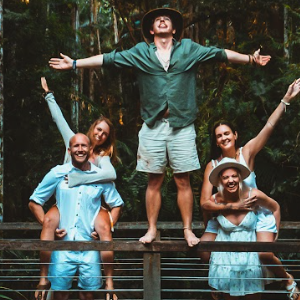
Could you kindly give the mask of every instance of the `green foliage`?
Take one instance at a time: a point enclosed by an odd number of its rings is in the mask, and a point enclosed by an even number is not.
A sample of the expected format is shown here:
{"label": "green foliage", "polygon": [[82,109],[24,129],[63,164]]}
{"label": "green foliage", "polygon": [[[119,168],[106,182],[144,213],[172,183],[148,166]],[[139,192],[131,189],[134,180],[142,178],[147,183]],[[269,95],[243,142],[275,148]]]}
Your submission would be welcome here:
{"label": "green foliage", "polygon": [[[142,123],[139,114],[139,97],[136,79],[132,70],[122,70],[118,75],[113,71],[95,71],[95,96],[93,100],[89,98],[88,71],[83,73],[83,91],[76,100],[72,99],[71,81],[76,77],[73,72],[55,72],[47,67],[49,58],[58,56],[60,52],[71,56],[84,57],[98,53],[97,40],[92,53],[90,47],[90,35],[99,29],[101,52],[107,52],[117,48],[126,49],[134,45],[134,40],[141,41],[140,22],[143,15],[149,9],[164,5],[180,9],[184,14],[186,30],[184,36],[198,39],[201,44],[214,45],[245,53],[252,53],[262,45],[262,53],[272,55],[272,61],[264,68],[254,68],[250,66],[207,63],[200,66],[198,75],[197,100],[199,107],[199,117],[195,123],[197,134],[197,143],[202,169],[191,176],[195,202],[194,209],[194,220],[200,220],[199,201],[204,168],[210,157],[210,131],[213,123],[220,119],[227,119],[237,124],[242,145],[258,134],[284,94],[289,84],[300,75],[299,54],[300,41],[299,20],[300,13],[297,1],[231,0],[224,3],[217,0],[191,1],[114,1],[100,0],[96,24],[89,24],[89,1],[33,0],[27,5],[19,0],[4,0],[4,79],[5,111],[4,116],[5,132],[4,136],[5,154],[5,221],[24,221],[32,217],[27,209],[28,198],[43,176],[50,168],[63,161],[64,145],[52,121],[45,102],[41,96],[40,77],[45,75],[68,122],[71,118],[70,111],[72,101],[79,101],[80,111],[79,130],[85,133],[94,119],[103,114],[111,118],[117,129],[119,157],[121,161],[116,167],[118,178],[115,184],[126,202],[122,220],[146,220],[144,201],[148,175],[135,171],[138,132]],[[255,169],[259,187],[281,203],[284,219],[294,220],[298,217],[295,209],[295,198],[299,199],[300,163],[299,146],[300,118],[300,103],[298,99],[291,104],[264,150],[258,155]],[[162,193],[163,202],[159,220],[181,220],[176,203],[176,190],[171,170],[167,169]],[[77,4],[80,15],[80,46],[75,43],[75,33],[72,27],[72,9]],[[288,12],[288,41],[283,44],[283,10],[285,6]],[[117,16],[119,41],[115,46],[113,30],[113,11]],[[289,47],[290,59],[284,57],[283,46]],[[234,31],[234,39],[230,39],[228,28],[229,24]],[[196,26],[198,30],[197,37],[195,31]]]}

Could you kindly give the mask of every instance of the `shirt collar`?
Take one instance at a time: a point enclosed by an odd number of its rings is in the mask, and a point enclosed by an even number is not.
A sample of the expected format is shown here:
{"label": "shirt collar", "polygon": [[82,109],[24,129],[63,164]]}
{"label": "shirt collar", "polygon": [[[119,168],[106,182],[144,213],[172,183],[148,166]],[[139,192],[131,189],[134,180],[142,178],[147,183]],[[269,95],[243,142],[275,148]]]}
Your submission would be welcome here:
{"label": "shirt collar", "polygon": [[95,170],[95,165],[89,162],[90,166],[90,170],[82,171],[82,170],[77,168],[74,166],[73,166],[72,162],[68,163],[70,164],[70,171],[73,172],[71,171],[76,172],[87,172],[87,173],[91,172]]}
{"label": "shirt collar", "polygon": [[[173,48],[174,48],[181,43],[179,42],[175,39],[174,38],[172,39],[173,43]],[[155,51],[157,50],[157,46],[153,43],[155,42],[153,42],[148,45]]]}

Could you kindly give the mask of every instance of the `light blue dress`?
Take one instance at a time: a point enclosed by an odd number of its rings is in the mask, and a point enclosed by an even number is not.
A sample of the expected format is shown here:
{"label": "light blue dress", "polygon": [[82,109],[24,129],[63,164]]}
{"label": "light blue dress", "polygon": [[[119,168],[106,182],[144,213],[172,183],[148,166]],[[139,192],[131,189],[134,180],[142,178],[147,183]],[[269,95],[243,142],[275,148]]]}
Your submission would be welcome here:
{"label": "light blue dress", "polygon": [[[256,228],[256,232],[268,232],[277,233],[276,222],[275,218],[272,212],[269,210],[265,208],[261,207],[260,206],[257,212],[258,218]],[[250,188],[257,188],[256,180],[256,176],[254,171],[252,171],[248,177],[243,180],[243,183]],[[213,218],[208,221],[208,223],[205,232],[213,233],[215,234],[217,233],[218,225],[217,221]],[[242,151],[243,147],[240,147],[240,163],[249,168],[247,165]],[[212,160],[212,167],[214,168],[220,163],[216,160]]]}
{"label": "light blue dress", "polygon": [[[210,259],[209,276],[209,285],[213,288],[219,291],[230,294],[232,296],[245,296],[243,295],[258,293],[264,290],[264,284],[262,278],[263,277],[259,259],[257,252],[213,252]],[[249,211],[240,224],[236,225],[230,222],[227,218],[220,214],[216,219],[219,225],[216,241],[256,241],[256,234],[255,230],[257,221],[257,216],[253,211]]]}

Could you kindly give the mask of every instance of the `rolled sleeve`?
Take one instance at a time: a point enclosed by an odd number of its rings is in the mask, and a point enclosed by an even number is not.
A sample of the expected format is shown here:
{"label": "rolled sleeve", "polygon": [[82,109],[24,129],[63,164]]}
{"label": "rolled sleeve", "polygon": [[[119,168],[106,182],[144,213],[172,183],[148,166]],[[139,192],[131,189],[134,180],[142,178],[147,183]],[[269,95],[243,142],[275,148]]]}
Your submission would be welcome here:
{"label": "rolled sleeve", "polygon": [[109,206],[111,208],[112,208],[125,205],[124,204],[124,202],[121,197],[117,190],[116,191],[115,184],[113,183],[106,183],[101,185],[103,185],[103,194],[105,201]]}
{"label": "rolled sleeve", "polygon": [[42,181],[34,191],[32,195],[30,196],[30,200],[33,201],[42,206],[46,203],[55,192],[56,188],[58,184],[61,180],[61,178],[57,176],[53,170],[51,170],[43,179]]}

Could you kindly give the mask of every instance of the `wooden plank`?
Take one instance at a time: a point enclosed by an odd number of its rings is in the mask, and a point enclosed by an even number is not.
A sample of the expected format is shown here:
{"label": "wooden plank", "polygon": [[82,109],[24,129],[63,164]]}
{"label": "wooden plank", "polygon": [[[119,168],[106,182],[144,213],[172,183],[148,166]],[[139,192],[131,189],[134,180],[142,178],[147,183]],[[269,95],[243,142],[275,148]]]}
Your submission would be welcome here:
{"label": "wooden plank", "polygon": [[[148,253],[144,253],[143,258],[143,281],[144,295],[143,299],[146,300],[161,300],[161,254],[159,253],[152,253],[146,252]],[[159,241],[160,239],[160,232],[158,231],[155,241]]]}
{"label": "wooden plank", "polygon": [[[0,230],[41,230],[41,225],[35,222],[5,222],[0,224]],[[148,226],[148,222],[119,222],[114,226],[118,230],[147,230]],[[158,222],[157,226],[159,230],[182,230],[182,222]],[[300,222],[283,221],[280,225],[280,229],[289,230],[300,229]],[[193,229],[202,230],[205,228],[203,222],[194,222],[193,225]]]}
{"label": "wooden plank", "polygon": [[223,252],[227,251],[258,252],[273,252],[296,253],[300,252],[300,241],[290,242],[276,242],[272,243],[262,242],[203,242],[192,248],[188,247],[185,241],[155,241],[148,245],[145,245],[137,241],[122,241],[120,240],[112,242],[86,241],[81,242],[75,241],[51,241],[29,240],[19,240],[7,239],[5,240],[0,240],[0,250],[24,250],[28,251],[41,250],[80,250],[85,251],[90,250],[107,251],[111,250],[119,252],[167,252],[193,252],[195,253],[203,251],[214,251]]}

